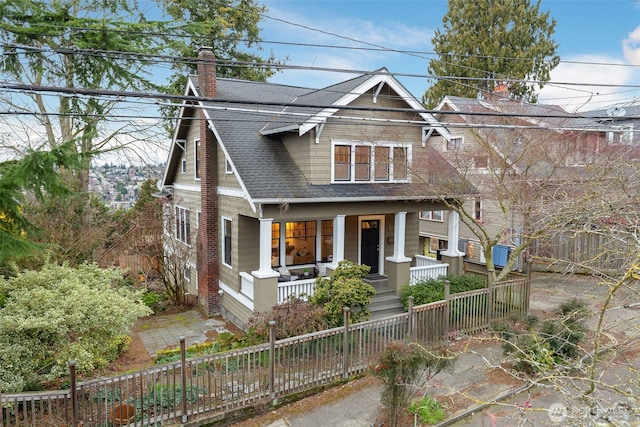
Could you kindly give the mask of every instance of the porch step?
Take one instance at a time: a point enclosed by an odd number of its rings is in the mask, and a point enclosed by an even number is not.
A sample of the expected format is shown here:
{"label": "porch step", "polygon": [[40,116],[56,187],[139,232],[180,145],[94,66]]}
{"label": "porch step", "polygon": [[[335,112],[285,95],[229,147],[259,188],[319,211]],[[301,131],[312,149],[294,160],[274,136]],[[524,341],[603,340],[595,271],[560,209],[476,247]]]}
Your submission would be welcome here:
{"label": "porch step", "polygon": [[386,276],[378,275],[369,275],[364,281],[370,284],[376,289],[376,294],[373,296],[371,304],[367,307],[371,310],[371,320],[375,320],[403,313],[405,312],[403,305],[399,296],[395,295],[394,291],[387,287],[387,280]]}

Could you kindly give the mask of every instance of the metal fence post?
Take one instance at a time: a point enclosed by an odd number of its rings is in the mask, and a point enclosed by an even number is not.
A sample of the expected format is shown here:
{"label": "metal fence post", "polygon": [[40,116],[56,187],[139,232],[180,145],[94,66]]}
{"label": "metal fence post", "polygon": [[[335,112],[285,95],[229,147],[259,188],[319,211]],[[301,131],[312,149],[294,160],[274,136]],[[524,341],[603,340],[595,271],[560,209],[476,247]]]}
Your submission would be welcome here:
{"label": "metal fence post", "polygon": [[450,281],[445,279],[444,284],[444,296],[446,303],[444,309],[443,339],[448,343],[449,335],[450,310],[450,303],[451,305],[450,296]]}
{"label": "metal fence post", "polygon": [[276,322],[272,320],[269,323],[270,333],[269,362],[269,388],[271,400],[275,398],[275,328]]}
{"label": "metal fence post", "polygon": [[415,314],[413,308],[414,300],[414,296],[409,296],[408,299],[408,336],[410,341],[414,341],[414,336],[416,331],[414,329],[414,318]]}
{"label": "metal fence post", "polygon": [[72,426],[77,427],[78,425],[77,401],[76,396],[76,361],[74,360],[69,361],[70,383],[70,392],[72,415]]}
{"label": "metal fence post", "polygon": [[346,379],[348,378],[349,364],[349,333],[349,329],[350,307],[343,307],[344,322],[343,341],[343,378]]}
{"label": "metal fence post", "polygon": [[181,373],[181,397],[182,419],[183,424],[187,422],[187,392],[186,369],[186,340],[184,336],[179,336],[180,346]]}

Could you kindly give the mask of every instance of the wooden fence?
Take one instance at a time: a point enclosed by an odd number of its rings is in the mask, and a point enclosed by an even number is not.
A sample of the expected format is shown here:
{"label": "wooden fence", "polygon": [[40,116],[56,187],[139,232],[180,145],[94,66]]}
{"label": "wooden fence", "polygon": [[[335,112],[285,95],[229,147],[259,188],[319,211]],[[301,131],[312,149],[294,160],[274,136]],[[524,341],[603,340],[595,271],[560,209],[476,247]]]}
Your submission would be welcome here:
{"label": "wooden fence", "polygon": [[426,346],[437,347],[454,334],[469,333],[487,328],[491,321],[503,319],[513,314],[524,314],[528,311],[529,285],[527,280],[521,279],[497,284],[490,289],[484,289],[453,295],[446,300],[415,307],[410,303],[409,312],[382,319],[349,325],[349,311],[345,309],[346,326],[277,341],[272,338],[275,324],[271,325],[271,339],[269,343],[222,353],[203,356],[187,360],[184,339],[180,342],[181,360],[119,376],[76,383],[74,365],[70,362],[71,390],[0,395],[2,427],[21,427],[68,426],[99,427],[116,425],[143,426],[165,426],[200,420],[222,419],[237,411],[246,410],[255,405],[264,405],[293,394],[310,391],[365,372],[376,363],[388,343],[395,340],[412,339]]}

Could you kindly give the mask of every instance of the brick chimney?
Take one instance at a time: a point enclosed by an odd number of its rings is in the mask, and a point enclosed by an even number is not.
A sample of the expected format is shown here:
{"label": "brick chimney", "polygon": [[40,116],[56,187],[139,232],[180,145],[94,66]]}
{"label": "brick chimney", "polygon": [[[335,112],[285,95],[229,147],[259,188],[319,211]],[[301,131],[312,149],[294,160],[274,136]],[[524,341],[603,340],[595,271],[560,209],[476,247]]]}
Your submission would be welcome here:
{"label": "brick chimney", "polygon": [[[213,132],[209,130],[207,118],[202,108],[200,113],[200,140],[201,172],[200,178],[201,192],[201,210],[197,244],[199,304],[207,316],[220,313],[219,275],[220,263],[219,213],[217,196],[218,178],[217,167],[218,163],[217,144]],[[199,51],[197,69],[201,96],[208,98],[214,98],[217,93],[215,56],[211,47],[202,47]]]}

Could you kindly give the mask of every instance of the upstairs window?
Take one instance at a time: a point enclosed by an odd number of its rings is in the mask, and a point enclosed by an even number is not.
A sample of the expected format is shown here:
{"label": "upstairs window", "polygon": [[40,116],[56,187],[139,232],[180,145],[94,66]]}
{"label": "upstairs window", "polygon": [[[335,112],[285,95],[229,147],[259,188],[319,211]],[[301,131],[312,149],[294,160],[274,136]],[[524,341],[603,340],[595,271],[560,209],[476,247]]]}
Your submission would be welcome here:
{"label": "upstairs window", "polygon": [[450,151],[461,150],[463,147],[463,138],[461,137],[453,137],[447,141],[447,150]]}
{"label": "upstairs window", "polygon": [[227,218],[223,218],[223,263],[228,266],[232,266],[232,223],[231,219]]}
{"label": "upstairs window", "polygon": [[474,201],[474,217],[476,221],[478,221],[482,220],[482,200],[479,198],[475,198]]}
{"label": "upstairs window", "polygon": [[443,220],[443,212],[444,211],[441,210],[437,211],[421,211],[420,214],[420,218],[422,219],[436,221],[442,222]]}
{"label": "upstairs window", "polygon": [[352,143],[338,143],[333,146],[333,182],[407,182],[409,178],[409,169],[411,150],[411,146],[403,146],[393,143],[382,144]]}

